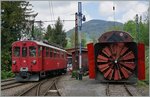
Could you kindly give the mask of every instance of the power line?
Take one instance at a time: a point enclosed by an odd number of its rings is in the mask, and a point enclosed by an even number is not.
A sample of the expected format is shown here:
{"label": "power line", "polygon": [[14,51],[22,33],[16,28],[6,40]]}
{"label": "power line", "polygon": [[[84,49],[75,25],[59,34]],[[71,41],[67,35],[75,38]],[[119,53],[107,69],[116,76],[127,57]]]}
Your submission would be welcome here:
{"label": "power line", "polygon": [[53,9],[53,5],[52,0],[51,2],[52,14],[54,21],[55,19],[55,17]]}
{"label": "power line", "polygon": [[[75,22],[75,20],[61,20],[59,21],[66,22]],[[59,20],[49,20],[51,21],[41,21],[43,22],[55,22]],[[41,20],[39,21],[34,21],[36,22],[40,22]]]}
{"label": "power line", "polygon": [[[51,5],[50,1],[48,1],[49,5],[50,19],[52,22],[53,18],[52,20],[52,14]],[[53,27],[54,27],[54,26],[53,25]]]}

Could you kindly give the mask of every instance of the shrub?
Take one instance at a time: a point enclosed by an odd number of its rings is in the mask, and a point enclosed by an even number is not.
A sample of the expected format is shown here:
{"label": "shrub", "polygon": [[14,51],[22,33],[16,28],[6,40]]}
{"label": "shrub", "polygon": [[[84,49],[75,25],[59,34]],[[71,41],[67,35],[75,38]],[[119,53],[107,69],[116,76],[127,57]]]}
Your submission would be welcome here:
{"label": "shrub", "polygon": [[8,71],[2,70],[1,75],[1,79],[5,79],[14,77],[16,75],[10,71]]}

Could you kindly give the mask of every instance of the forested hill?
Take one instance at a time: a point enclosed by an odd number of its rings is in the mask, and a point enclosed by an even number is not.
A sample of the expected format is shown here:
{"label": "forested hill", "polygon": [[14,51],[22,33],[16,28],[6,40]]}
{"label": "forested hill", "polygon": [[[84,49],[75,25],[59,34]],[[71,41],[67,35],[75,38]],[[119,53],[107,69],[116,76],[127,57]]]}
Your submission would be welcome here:
{"label": "forested hill", "polygon": [[[86,34],[86,38],[88,38],[88,39],[94,36],[97,38],[101,35],[100,34],[109,30],[113,29],[114,26],[114,22],[112,21],[98,20],[92,20],[88,21],[84,23],[83,22],[82,28],[82,32]],[[119,22],[115,22],[116,27],[119,27],[119,29],[123,29],[123,24]],[[70,37],[74,31],[74,28],[68,31],[67,32],[67,37]]]}

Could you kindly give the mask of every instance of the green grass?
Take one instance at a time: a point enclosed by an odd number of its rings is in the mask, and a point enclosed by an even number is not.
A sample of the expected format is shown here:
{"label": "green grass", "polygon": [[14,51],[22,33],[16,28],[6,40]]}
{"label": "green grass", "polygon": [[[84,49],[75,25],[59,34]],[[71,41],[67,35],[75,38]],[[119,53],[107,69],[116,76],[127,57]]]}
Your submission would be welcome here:
{"label": "green grass", "polygon": [[137,84],[139,87],[142,86],[147,86],[147,84],[143,81],[138,80]]}

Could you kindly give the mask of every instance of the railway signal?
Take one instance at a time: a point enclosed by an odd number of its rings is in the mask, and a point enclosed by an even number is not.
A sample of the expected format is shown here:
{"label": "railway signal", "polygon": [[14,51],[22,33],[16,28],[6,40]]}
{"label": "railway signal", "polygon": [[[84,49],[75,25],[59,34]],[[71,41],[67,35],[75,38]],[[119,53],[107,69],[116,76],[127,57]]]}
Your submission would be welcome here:
{"label": "railway signal", "polygon": [[[82,50],[81,36],[82,22],[83,21],[85,21],[86,20],[84,15],[82,18],[82,3],[80,2],[78,2],[78,25],[79,39],[79,45],[80,43],[79,47],[80,45],[79,58],[79,67],[80,73],[79,71],[80,76],[82,77],[81,71],[82,67],[81,68],[82,64],[82,53],[81,48]],[[81,77],[81,80],[83,79]]]}

